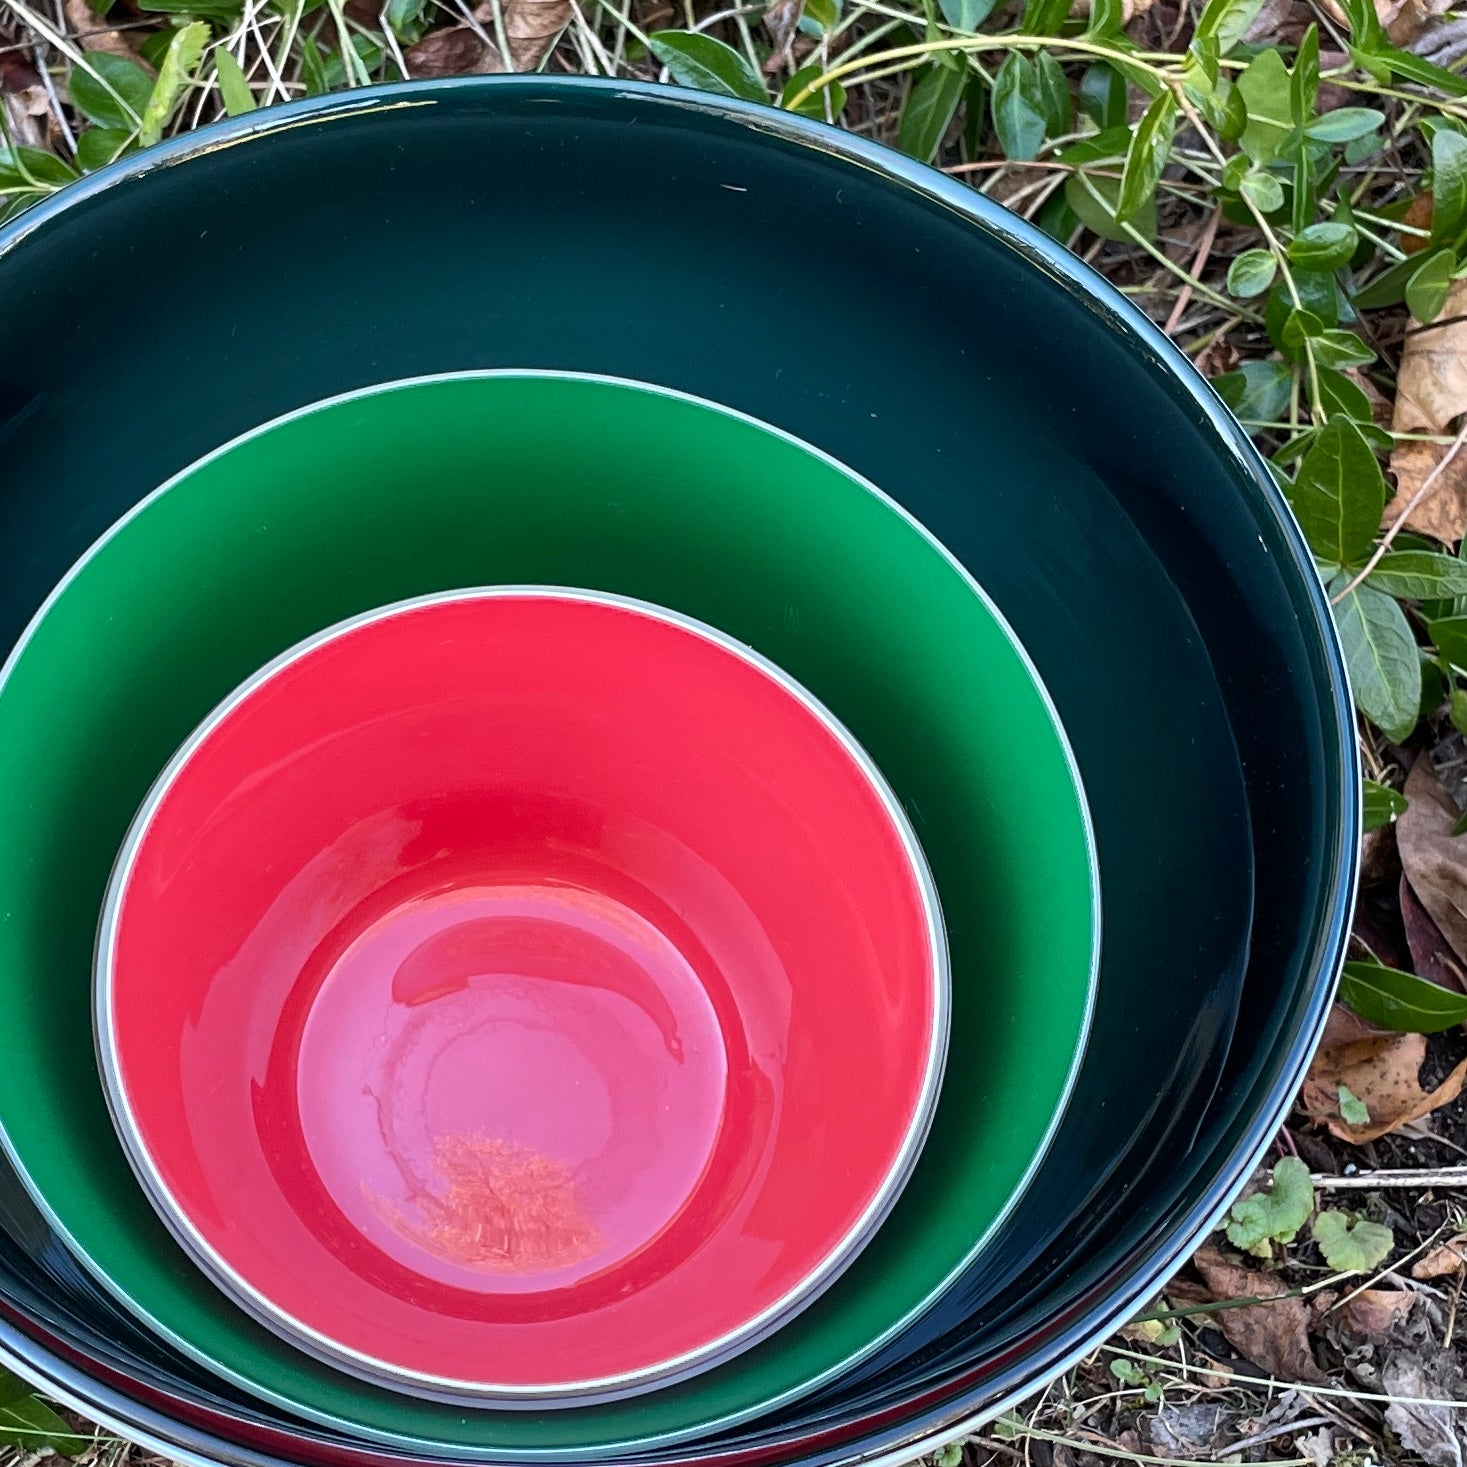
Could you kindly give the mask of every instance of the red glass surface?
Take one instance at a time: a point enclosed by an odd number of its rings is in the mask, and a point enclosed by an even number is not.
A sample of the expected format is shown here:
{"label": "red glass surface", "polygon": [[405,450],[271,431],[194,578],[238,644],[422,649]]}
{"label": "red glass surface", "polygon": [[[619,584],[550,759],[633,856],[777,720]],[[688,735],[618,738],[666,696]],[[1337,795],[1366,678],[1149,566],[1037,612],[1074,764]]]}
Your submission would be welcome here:
{"label": "red glass surface", "polygon": [[470,594],[395,609],[328,637],[259,679],[179,758],[143,815],[120,871],[102,946],[104,1008],[122,1128],[163,1207],[186,1219],[192,1243],[225,1284],[344,1364],[432,1378],[445,1388],[534,1393],[656,1373],[762,1321],[838,1260],[909,1161],[941,1052],[940,950],[913,847],[879,782],[816,711],[766,669],[694,628],[625,604],[544,593]]}

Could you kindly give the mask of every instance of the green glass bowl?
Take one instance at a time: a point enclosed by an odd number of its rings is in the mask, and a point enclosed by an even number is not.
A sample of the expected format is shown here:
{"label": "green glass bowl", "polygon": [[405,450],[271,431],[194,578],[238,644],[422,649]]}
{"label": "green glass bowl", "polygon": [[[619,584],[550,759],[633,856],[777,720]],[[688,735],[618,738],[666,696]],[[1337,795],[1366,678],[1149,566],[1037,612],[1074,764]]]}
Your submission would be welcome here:
{"label": "green glass bowl", "polygon": [[[0,1123],[16,1168],[77,1256],[158,1334],[237,1385],[292,1412],[405,1449],[446,1453],[613,1449],[696,1434],[766,1411],[832,1378],[924,1312],[977,1255],[1030,1179],[1056,1126],[1083,1050],[1098,960],[1099,912],[1092,838],[1076,767],[1047,695],[1004,622],[971,577],[908,513],[825,455],[743,415],[664,390],[584,375],[489,370],[394,384],[308,407],[225,446],[144,500],[84,555],[38,614],[0,677],[0,820],[13,837],[0,852],[0,994],[18,1064],[0,1068]],[[632,1401],[547,1413],[468,1410],[418,1401],[336,1374],[269,1336],[196,1274],[135,1185],[88,1067],[46,1063],[58,1047],[75,1057],[89,1045],[91,936],[114,853],[156,773],[203,716],[245,676],[306,635],[372,607],[446,588],[508,582],[575,585],[640,597],[715,624],[776,661],[840,716],[881,767],[912,819],[939,885],[952,948],[953,1004],[950,1074],[925,1151],[895,1211],[848,1273],[807,1311],[754,1351],[695,1380]]]}

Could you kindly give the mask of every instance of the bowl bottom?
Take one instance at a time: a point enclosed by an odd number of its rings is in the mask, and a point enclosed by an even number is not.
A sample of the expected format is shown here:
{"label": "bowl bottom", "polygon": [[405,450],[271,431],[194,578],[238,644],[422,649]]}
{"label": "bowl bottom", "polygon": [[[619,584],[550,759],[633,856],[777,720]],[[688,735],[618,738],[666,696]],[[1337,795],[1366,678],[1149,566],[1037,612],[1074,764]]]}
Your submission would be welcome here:
{"label": "bowl bottom", "polygon": [[560,1287],[623,1263],[663,1233],[695,1193],[712,1157],[724,1109],[727,1061],[717,1013],[697,972],[655,922],[614,897],[571,884],[490,882],[377,899],[337,932],[299,1033],[296,1088],[301,1141],[320,1183],[348,1226],[400,1265],[450,1286],[505,1294]]}

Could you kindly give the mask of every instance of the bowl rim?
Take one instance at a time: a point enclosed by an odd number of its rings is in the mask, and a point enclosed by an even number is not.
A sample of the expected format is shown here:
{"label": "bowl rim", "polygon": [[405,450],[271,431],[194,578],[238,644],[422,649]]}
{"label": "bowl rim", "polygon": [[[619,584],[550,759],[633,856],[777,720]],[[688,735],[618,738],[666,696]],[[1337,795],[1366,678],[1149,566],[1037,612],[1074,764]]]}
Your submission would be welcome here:
{"label": "bowl rim", "polygon": [[[0,257],[40,226],[98,195],[153,171],[290,130],[374,111],[431,105],[441,96],[497,88],[530,96],[596,94],[702,114],[849,162],[939,205],[1088,302],[1151,356],[1252,484],[1254,508],[1273,526],[1307,608],[1310,631],[1325,665],[1313,699],[1339,772],[1322,842],[1333,876],[1308,935],[1305,991],[1251,1119],[1225,1148],[1200,1196],[1169,1211],[1133,1253],[1123,1285],[1110,1290],[1106,1304],[1090,1304],[1027,1359],[1008,1362],[976,1389],[951,1379],[932,1389],[915,1409],[848,1415],[840,1425],[821,1429],[812,1445],[782,1437],[783,1447],[764,1448],[789,1460],[897,1465],[988,1419],[1081,1360],[1156,1291],[1228,1210],[1260,1161],[1287,1112],[1323,1030],[1342,964],[1355,901],[1362,808],[1361,771],[1348,673],[1326,599],[1301,533],[1257,448],[1194,365],[1159,327],[1096,271],[1024,219],[930,166],[830,125],[766,105],[649,82],[581,76],[547,77],[531,74],[404,81],[295,101],[219,122],[124,158],[65,187],[0,227]],[[54,1357],[63,1378],[54,1388],[83,1412],[89,1381]],[[117,1393],[120,1413],[108,1412],[109,1426],[140,1406]],[[38,1365],[26,1364],[21,1374],[43,1375]],[[235,1459],[274,1463],[277,1459],[246,1455]],[[192,1459],[202,1465],[215,1459],[197,1451]]]}
{"label": "bowl rim", "polygon": [[[527,583],[455,588],[402,599],[355,614],[303,638],[259,668],[223,698],[199,723],[157,776],[130,824],[109,878],[96,936],[93,967],[93,1034],[103,1088],[118,1137],[144,1190],[183,1249],[228,1296],[289,1343],[373,1383],[454,1402],[467,1398],[482,1404],[544,1406],[617,1399],[689,1377],[751,1347],[815,1300],[851,1264],[895,1205],[916,1164],[936,1110],[951,1032],[951,966],[940,898],[922,846],[902,804],[871,756],[832,711],[776,663],[720,629],[687,614],[636,597],[577,587]],[[698,1346],[648,1365],[596,1377],[518,1384],[420,1371],[346,1343],[302,1320],[244,1276],[204,1234],[159,1168],[129,1095],[115,1019],[120,925],[136,864],[169,795],[197,755],[235,712],[291,668],[358,633],[432,609],[505,601],[576,604],[623,612],[678,631],[750,668],[791,700],[830,737],[880,806],[899,843],[902,864],[917,888],[931,1009],[922,1043],[920,1081],[895,1150],[867,1203],[810,1270],[789,1289],[742,1322]]]}

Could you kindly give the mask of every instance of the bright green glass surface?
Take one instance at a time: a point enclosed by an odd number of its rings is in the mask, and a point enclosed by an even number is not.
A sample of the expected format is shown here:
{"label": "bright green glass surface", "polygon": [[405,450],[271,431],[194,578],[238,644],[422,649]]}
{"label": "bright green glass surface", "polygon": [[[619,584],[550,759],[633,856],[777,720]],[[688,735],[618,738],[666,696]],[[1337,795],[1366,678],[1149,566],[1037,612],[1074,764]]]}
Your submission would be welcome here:
{"label": "bright green glass surface", "polygon": [[[981,1245],[1035,1165],[1062,1105],[1087,1023],[1098,939],[1093,860],[1082,796],[1048,701],[1003,624],[953,560],[902,512],[825,457],[752,421],[681,397],[585,377],[493,373],[410,383],[308,409],[203,461],[123,522],[90,552],[38,620],[0,687],[0,821],[11,836],[0,850],[0,991],[13,1063],[0,1068],[0,1118],[17,1161],[75,1247],[141,1315],[229,1378],[287,1407],[412,1449],[594,1452],[732,1421],[824,1380],[921,1310]],[[445,588],[507,582],[565,584],[635,595],[711,622],[770,656],[832,708],[876,759],[911,816],[938,882],[952,950],[954,1011],[947,1083],[922,1161],[892,1217],[847,1274],[818,1302],[761,1346],[693,1381],[621,1403],[551,1412],[477,1412],[411,1401],[320,1367],[257,1327],[195,1272],[141,1196],[115,1140],[90,1059],[90,945],[111,862],[133,813],[168,756],[208,711],[254,669],[307,634],[373,606]]]}

